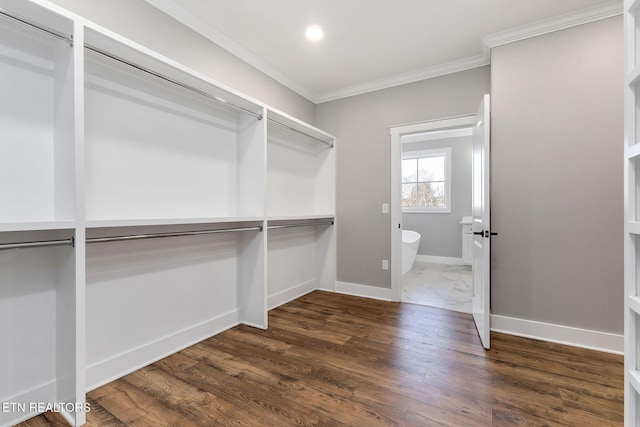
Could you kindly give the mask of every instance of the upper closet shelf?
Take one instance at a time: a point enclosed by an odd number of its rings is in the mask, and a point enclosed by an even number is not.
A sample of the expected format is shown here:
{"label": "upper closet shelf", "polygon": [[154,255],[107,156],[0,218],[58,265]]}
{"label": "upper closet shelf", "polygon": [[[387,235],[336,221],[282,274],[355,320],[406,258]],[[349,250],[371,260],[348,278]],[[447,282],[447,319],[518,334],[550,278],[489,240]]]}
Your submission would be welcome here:
{"label": "upper closet shelf", "polygon": [[156,226],[173,225],[206,224],[236,223],[247,222],[259,222],[263,221],[263,217],[212,217],[210,218],[158,218],[136,219],[106,220],[91,220],[86,222],[87,228],[127,227],[134,226]]}
{"label": "upper closet shelf", "polygon": [[0,232],[25,231],[56,230],[66,230],[75,228],[76,222],[72,220],[61,220],[59,221],[36,221],[22,222],[0,223]]}
{"label": "upper closet shelf", "polygon": [[335,219],[335,215],[329,214],[320,214],[316,215],[280,215],[270,216],[266,219],[270,222],[274,221],[300,221],[323,220],[331,220]]}
{"label": "upper closet shelf", "polygon": [[262,121],[264,108],[262,104],[236,91],[221,84],[198,72],[99,26],[89,22],[86,27],[85,38],[85,48],[93,53],[124,64],[153,76],[158,79],[208,99],[231,112],[237,113],[241,116],[248,115]]}
{"label": "upper closet shelf", "polygon": [[627,80],[627,84],[628,86],[632,86],[638,83],[638,79],[640,78],[640,65],[636,65],[634,69],[629,73],[626,79]]}
{"label": "upper closet shelf", "polygon": [[44,34],[72,43],[73,24],[71,20],[64,17],[32,2],[28,2],[23,0],[0,0],[0,16],[4,19],[8,19],[30,27]]}
{"label": "upper closet shelf", "polygon": [[625,2],[627,11],[633,13],[637,8],[640,3],[640,0],[628,0],[626,1]]}
{"label": "upper closet shelf", "polygon": [[282,127],[327,145],[332,148],[334,147],[335,137],[330,134],[303,122],[282,112],[269,107],[267,111],[267,117],[269,124],[274,124],[280,127]]}

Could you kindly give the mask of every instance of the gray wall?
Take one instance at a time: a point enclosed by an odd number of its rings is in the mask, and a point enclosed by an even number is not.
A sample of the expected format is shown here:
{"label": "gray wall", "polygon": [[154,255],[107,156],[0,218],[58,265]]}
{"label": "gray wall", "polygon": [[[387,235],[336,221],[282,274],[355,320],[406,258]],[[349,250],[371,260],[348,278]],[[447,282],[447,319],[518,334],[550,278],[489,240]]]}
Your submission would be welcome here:
{"label": "gray wall", "polygon": [[474,69],[401,86],[320,104],[316,107],[316,125],[337,136],[337,213],[338,217],[337,242],[337,276],[339,281],[386,288],[390,288],[390,272],[381,270],[381,259],[390,259],[391,244],[390,233],[390,215],[381,213],[381,204],[390,202],[390,126],[425,120],[442,118],[474,113],[478,108],[482,95],[489,92],[490,77],[489,66]]}
{"label": "gray wall", "polygon": [[206,75],[223,84],[307,122],[313,124],[315,108],[314,104],[230,53],[142,0],[53,0],[52,2],[123,36],[128,38]]}
{"label": "gray wall", "polygon": [[420,245],[417,254],[422,255],[462,258],[462,230],[460,222],[462,216],[471,215],[472,204],[471,195],[472,188],[471,184],[472,174],[472,137],[468,136],[421,142],[405,143],[402,148],[403,152],[414,150],[447,147],[452,147],[451,162],[451,170],[452,200],[451,213],[403,213],[403,229],[418,231],[421,235]]}
{"label": "gray wall", "polygon": [[616,17],[496,48],[492,52],[492,228],[500,234],[492,242],[492,313],[501,315],[615,333],[623,333],[623,67],[622,18]]}

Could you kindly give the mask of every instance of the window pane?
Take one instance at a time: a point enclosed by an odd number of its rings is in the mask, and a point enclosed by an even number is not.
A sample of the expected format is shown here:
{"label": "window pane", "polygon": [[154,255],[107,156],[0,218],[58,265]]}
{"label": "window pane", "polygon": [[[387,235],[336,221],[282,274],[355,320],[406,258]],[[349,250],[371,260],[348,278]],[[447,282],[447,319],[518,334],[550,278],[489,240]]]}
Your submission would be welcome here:
{"label": "window pane", "polygon": [[405,160],[402,160],[402,183],[417,182],[417,163],[418,159],[409,159]]}
{"label": "window pane", "polygon": [[444,181],[445,179],[444,169],[445,169],[445,156],[437,156],[435,157],[428,157],[419,159],[418,166],[418,182],[439,181]]}
{"label": "window pane", "polygon": [[417,203],[417,184],[413,183],[414,184],[402,184],[402,207],[414,207],[418,206]]}
{"label": "window pane", "polygon": [[444,182],[435,182],[433,183],[422,183],[418,184],[417,193],[418,202],[420,207],[435,208],[441,208],[445,207],[445,201]]}

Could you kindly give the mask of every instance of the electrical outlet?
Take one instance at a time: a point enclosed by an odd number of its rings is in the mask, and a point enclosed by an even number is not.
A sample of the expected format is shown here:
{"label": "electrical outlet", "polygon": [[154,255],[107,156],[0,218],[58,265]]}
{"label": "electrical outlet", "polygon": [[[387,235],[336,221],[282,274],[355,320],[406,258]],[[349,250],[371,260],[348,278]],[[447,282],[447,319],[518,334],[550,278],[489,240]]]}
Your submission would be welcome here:
{"label": "electrical outlet", "polygon": [[382,205],[382,213],[387,214],[389,213],[389,204],[385,203],[383,204]]}
{"label": "electrical outlet", "polygon": [[382,260],[382,270],[388,270],[389,268],[389,261],[387,260]]}

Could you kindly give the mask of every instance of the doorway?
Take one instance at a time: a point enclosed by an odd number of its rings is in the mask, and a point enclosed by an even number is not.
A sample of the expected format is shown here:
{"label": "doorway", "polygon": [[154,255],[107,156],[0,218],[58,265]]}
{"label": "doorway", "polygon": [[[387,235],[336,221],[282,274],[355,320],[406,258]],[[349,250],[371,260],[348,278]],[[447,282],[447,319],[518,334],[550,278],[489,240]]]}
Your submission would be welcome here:
{"label": "doorway", "polygon": [[392,185],[392,208],[393,224],[399,223],[399,263],[392,260],[392,276],[397,274],[393,266],[401,265],[397,286],[392,288],[398,301],[407,302],[471,313],[472,282],[470,246],[470,233],[472,201],[472,159],[473,149],[472,128],[475,116],[464,116],[392,128],[392,150],[397,157],[392,164],[392,176],[401,178]]}
{"label": "doorway", "polygon": [[[403,184],[413,184],[402,171],[402,144],[416,138],[421,139],[420,134],[454,133],[471,128],[472,140],[472,209],[469,230],[471,240],[472,284],[472,315],[484,347],[490,349],[490,273],[491,269],[490,248],[490,241],[492,233],[490,227],[490,95],[483,95],[477,114],[391,127],[391,224],[391,284],[392,298],[396,301],[402,301],[403,249],[403,216],[407,206],[406,202],[407,190],[403,193]],[[426,210],[435,209],[442,213],[451,213],[446,203],[427,203]],[[430,183],[439,185],[445,178],[438,179],[416,179],[415,185]],[[446,186],[438,194],[446,197],[447,191]]]}
{"label": "doorway", "polygon": [[[450,230],[454,221],[462,232],[462,216],[471,216],[471,195],[468,196],[467,213],[461,214],[459,209],[452,212],[454,195],[451,191],[453,174],[451,166],[441,176],[431,176],[436,180],[444,179],[444,185],[434,182],[425,183],[427,177],[419,177],[414,187],[423,186],[419,192],[422,200],[418,205],[430,205],[414,207],[403,206],[403,156],[406,164],[411,162],[411,158],[421,159],[442,153],[451,160],[454,153],[453,144],[461,144],[466,140],[471,141],[471,129],[475,122],[475,115],[464,116],[391,127],[391,222],[392,226],[391,281],[392,294],[395,301],[403,301],[402,282],[403,273],[402,262],[402,232],[408,228],[418,228],[423,249],[439,244],[430,238],[426,228],[418,225],[421,221],[428,222],[425,226],[433,229],[446,223],[446,228]],[[427,258],[419,252],[419,244],[415,258],[436,276],[443,270],[457,268],[458,272],[462,271],[462,254],[454,256],[433,255]],[[435,200],[432,194],[425,198],[425,193],[443,193],[444,204],[441,200]],[[413,187],[404,182],[405,200],[406,206],[407,192]],[[454,151],[459,157],[463,156],[464,150]],[[405,274],[413,274],[407,271],[407,261],[405,256]],[[437,187],[436,191],[429,191],[428,187]],[[452,255],[451,249],[446,249],[445,253]],[[455,242],[450,242],[451,246],[458,247]],[[466,171],[470,174],[468,184],[471,185],[470,171]],[[408,226],[404,228],[405,218]],[[409,181],[405,172],[405,181]],[[454,262],[459,258],[461,262]],[[454,279],[450,273],[449,278]]]}

